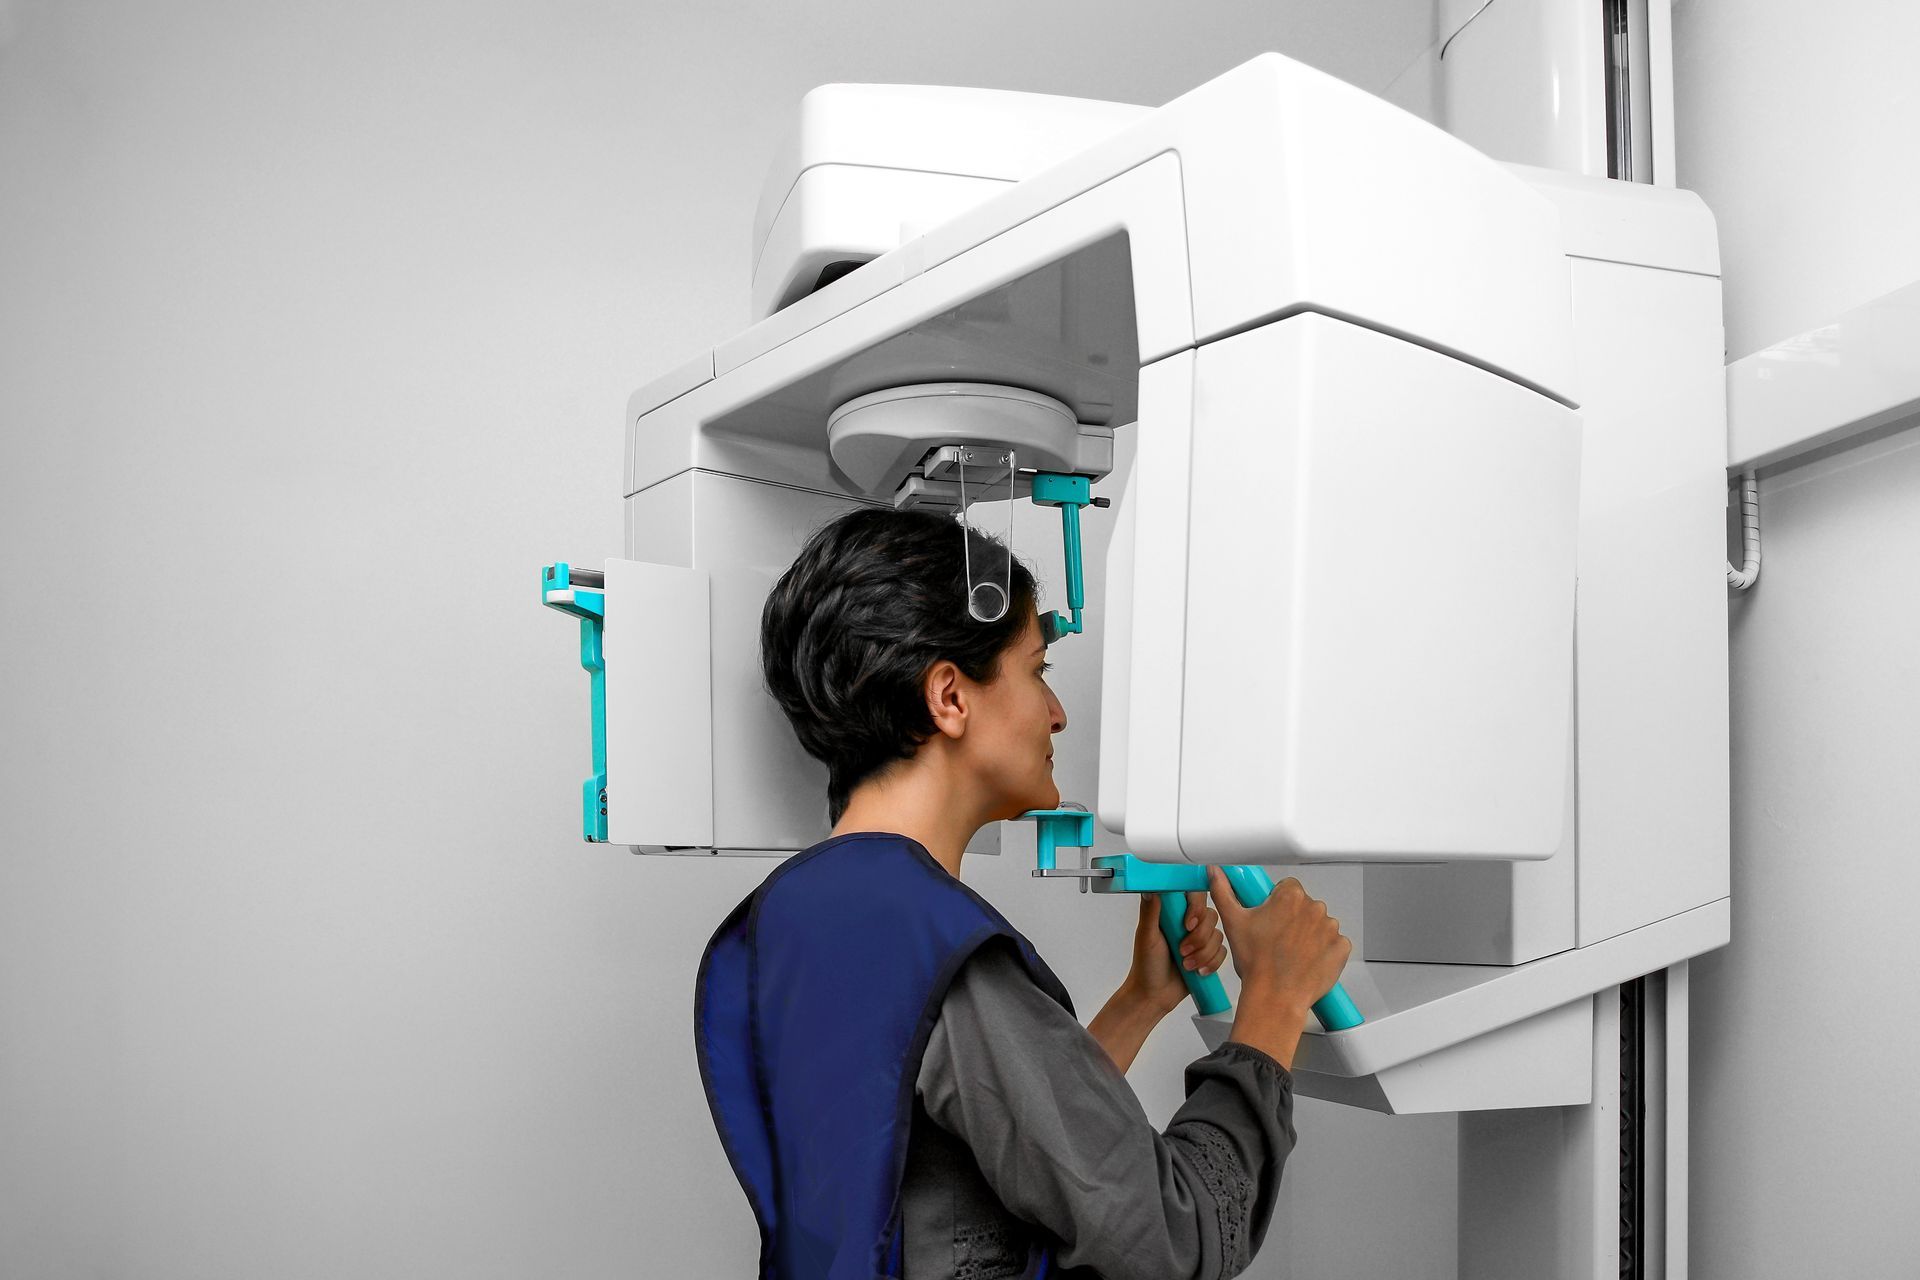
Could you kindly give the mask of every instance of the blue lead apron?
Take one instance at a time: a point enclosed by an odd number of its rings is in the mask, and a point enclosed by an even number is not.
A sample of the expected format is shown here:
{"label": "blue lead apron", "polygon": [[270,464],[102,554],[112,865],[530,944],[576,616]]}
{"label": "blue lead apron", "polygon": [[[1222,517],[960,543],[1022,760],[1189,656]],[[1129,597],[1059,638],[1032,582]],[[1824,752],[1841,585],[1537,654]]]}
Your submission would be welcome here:
{"label": "blue lead apron", "polygon": [[[1035,984],[1072,1013],[1067,992],[1025,937],[985,900],[954,878],[915,840],[892,834],[849,832],[789,858],[726,917],[703,955],[696,984],[695,1036],[703,1085],[724,1147],[755,1213],[761,1233],[760,1280],[864,1280],[901,1276],[901,1194],[920,1063],[947,988],[967,958],[994,938],[1008,938]],[[1041,1280],[1051,1272],[1051,1250],[1037,1242],[1030,1250],[1025,1280]]]}

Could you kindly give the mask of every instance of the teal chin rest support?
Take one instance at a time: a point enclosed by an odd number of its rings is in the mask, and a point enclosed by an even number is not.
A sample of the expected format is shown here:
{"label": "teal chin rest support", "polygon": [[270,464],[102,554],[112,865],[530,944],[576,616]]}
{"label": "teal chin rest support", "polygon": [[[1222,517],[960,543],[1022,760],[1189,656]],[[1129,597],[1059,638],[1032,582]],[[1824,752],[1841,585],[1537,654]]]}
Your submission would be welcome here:
{"label": "teal chin rest support", "polygon": [[593,773],[582,785],[583,839],[592,842],[607,842],[606,708],[605,671],[603,650],[604,590],[582,589],[575,580],[587,578],[562,561],[543,567],[541,577],[541,595],[543,604],[580,619],[580,664],[590,675],[592,754]]}
{"label": "teal chin rest support", "polygon": [[[1162,934],[1176,957],[1185,935],[1186,893],[1209,890],[1206,865],[1151,863],[1129,854],[1093,857],[1086,873],[1096,893],[1158,893]],[[1057,849],[1091,847],[1093,815],[1081,809],[1031,810],[1020,817],[1035,821],[1039,871],[1056,871]],[[1264,866],[1234,865],[1220,867],[1240,903],[1251,908],[1264,903],[1273,891],[1273,881]],[[1361,1025],[1365,1020],[1342,986],[1337,983],[1311,1009],[1325,1031],[1340,1031]],[[1182,968],[1181,974],[1200,1014],[1221,1014],[1233,1008],[1218,975],[1204,975]]]}
{"label": "teal chin rest support", "polygon": [[1092,845],[1094,815],[1088,811],[1073,809],[1029,811],[1021,815],[1021,819],[1035,821],[1038,868],[1048,870],[1056,869],[1056,852],[1059,847],[1084,848]]}

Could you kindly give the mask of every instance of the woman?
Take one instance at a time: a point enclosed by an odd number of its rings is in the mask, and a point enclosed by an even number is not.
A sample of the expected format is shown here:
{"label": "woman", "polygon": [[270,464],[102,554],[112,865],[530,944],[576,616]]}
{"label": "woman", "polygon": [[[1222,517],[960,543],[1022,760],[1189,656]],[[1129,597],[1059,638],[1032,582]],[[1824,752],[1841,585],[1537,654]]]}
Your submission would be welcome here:
{"label": "woman", "polygon": [[1058,805],[1050,739],[1066,727],[1066,713],[1047,686],[1033,577],[1015,560],[1008,613],[992,624],[968,616],[962,530],[945,515],[862,508],[819,529],[767,598],[761,632],[765,681],[807,751],[827,765],[830,838],[786,861],[722,923],[701,965],[695,1035],[715,1122],[761,1227],[763,1280],[969,1280],[1053,1276],[1071,1280],[1214,1280],[1242,1272],[1263,1240],[1293,1137],[1289,1067],[1311,1003],[1333,986],[1351,947],[1323,906],[1289,879],[1258,909],[1241,908],[1217,871],[1209,875],[1216,907],[1192,893],[1180,965],[1211,974],[1230,943],[1243,990],[1230,1040],[1186,1069],[1187,1100],[1164,1132],[1155,1132],[1122,1075],[1152,1027],[1186,998],[1184,981],[1158,927],[1155,900],[1143,894],[1130,975],[1088,1027],[1080,1026],[1066,992],[1023,935],[960,881],[965,845],[983,824]]}

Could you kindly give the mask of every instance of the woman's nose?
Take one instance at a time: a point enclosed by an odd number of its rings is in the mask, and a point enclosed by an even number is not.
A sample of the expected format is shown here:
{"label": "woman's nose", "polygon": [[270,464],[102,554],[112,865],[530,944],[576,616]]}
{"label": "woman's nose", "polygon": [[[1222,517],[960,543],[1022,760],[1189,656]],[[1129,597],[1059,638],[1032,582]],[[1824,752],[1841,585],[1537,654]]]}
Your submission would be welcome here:
{"label": "woman's nose", "polygon": [[1051,732],[1055,734],[1063,732],[1067,725],[1067,716],[1063,706],[1058,699],[1049,692],[1049,705],[1051,725]]}

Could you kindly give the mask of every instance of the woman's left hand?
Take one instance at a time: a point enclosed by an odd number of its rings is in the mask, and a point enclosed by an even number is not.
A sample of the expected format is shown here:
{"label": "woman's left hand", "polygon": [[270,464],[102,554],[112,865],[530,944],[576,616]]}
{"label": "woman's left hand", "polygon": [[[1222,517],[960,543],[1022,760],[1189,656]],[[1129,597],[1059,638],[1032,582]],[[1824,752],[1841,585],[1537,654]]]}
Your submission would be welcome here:
{"label": "woman's left hand", "polygon": [[1135,940],[1133,962],[1126,982],[1137,998],[1161,1017],[1175,1009],[1189,995],[1181,970],[1207,974],[1216,973],[1226,957],[1226,941],[1206,891],[1187,892],[1186,933],[1178,960],[1171,954],[1159,924],[1160,908],[1157,893],[1140,893],[1141,905]]}

